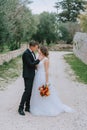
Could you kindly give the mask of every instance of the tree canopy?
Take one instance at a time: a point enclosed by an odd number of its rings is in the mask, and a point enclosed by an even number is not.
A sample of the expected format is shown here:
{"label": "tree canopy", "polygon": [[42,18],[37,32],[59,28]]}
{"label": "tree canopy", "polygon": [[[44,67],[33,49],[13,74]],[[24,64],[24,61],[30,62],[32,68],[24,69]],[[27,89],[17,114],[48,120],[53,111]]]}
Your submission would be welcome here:
{"label": "tree canopy", "polygon": [[59,3],[59,1],[55,3],[55,7],[57,8],[57,11],[60,7],[62,10],[61,14],[60,12],[58,16],[59,20],[59,21],[66,22],[68,21],[75,22],[77,21],[77,18],[81,11],[84,11],[85,9],[84,4],[86,3],[82,0],[64,0],[60,1]]}
{"label": "tree canopy", "polygon": [[52,42],[55,41],[56,37],[55,28],[55,24],[56,18],[54,13],[44,12],[40,14],[39,17],[39,23],[37,27],[38,27],[38,29],[36,33],[36,34],[33,35],[33,37],[35,40],[39,40],[38,41],[43,43],[45,39],[47,43],[50,44],[51,42],[52,40]]}
{"label": "tree canopy", "polygon": [[8,45],[11,50],[20,47],[21,42],[26,41],[28,41],[31,37],[32,33],[35,32],[36,28],[36,24],[33,16],[31,10],[26,6],[32,2],[29,0],[7,0],[9,1],[5,0],[0,0],[0,47],[2,50],[3,44],[4,44]]}

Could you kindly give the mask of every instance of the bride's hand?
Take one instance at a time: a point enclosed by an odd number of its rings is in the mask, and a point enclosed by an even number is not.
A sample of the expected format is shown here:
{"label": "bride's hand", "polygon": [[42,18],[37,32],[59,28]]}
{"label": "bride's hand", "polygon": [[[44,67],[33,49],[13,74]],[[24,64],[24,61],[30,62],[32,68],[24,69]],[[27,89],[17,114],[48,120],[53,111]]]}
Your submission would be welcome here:
{"label": "bride's hand", "polygon": [[48,82],[45,83],[47,84],[45,85],[50,86],[50,83]]}

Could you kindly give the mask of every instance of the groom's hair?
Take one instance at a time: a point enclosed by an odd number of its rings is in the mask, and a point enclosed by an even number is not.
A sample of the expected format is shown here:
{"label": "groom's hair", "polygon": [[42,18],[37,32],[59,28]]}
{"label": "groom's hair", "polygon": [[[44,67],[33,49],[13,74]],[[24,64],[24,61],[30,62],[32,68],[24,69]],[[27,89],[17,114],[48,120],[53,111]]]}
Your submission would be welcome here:
{"label": "groom's hair", "polygon": [[36,41],[33,40],[29,42],[29,46],[34,46],[38,45],[39,47],[39,43]]}

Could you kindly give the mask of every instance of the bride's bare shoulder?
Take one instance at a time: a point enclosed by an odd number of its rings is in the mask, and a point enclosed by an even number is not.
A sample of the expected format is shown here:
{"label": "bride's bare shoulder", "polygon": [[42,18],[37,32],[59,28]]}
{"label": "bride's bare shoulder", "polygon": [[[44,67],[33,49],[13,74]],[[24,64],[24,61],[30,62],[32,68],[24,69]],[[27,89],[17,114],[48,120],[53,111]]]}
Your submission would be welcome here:
{"label": "bride's bare shoulder", "polygon": [[46,60],[44,61],[49,61],[49,58],[47,57],[43,58]]}
{"label": "bride's bare shoulder", "polygon": [[44,63],[49,63],[49,58],[47,57],[44,58]]}

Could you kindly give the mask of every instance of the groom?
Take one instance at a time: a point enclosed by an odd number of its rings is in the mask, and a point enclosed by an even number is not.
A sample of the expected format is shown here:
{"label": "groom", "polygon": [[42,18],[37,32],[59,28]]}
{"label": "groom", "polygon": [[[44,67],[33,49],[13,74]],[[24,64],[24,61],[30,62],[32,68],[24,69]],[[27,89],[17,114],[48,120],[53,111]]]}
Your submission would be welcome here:
{"label": "groom", "polygon": [[34,52],[35,51],[38,49],[38,43],[34,41],[31,41],[29,44],[29,48],[24,52],[22,57],[23,63],[23,75],[25,87],[24,93],[23,93],[19,107],[18,111],[20,115],[25,115],[24,110],[24,104],[25,106],[25,111],[28,112],[29,112],[30,106],[30,99],[32,90],[33,82],[35,74],[35,67],[38,63],[39,65],[39,63],[42,58],[40,55],[38,59],[37,60]]}

